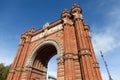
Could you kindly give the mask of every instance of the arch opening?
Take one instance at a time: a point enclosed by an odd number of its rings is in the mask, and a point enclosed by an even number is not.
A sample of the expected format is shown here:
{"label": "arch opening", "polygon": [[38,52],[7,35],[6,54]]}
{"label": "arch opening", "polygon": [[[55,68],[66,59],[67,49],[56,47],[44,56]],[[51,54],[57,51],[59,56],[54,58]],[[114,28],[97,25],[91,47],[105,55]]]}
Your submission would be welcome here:
{"label": "arch opening", "polygon": [[[47,75],[48,70],[47,72],[48,66],[48,64],[51,58],[57,54],[57,50],[56,47],[50,44],[47,44],[41,47],[36,51],[36,55],[33,61],[32,68],[33,69],[40,73],[40,74],[36,76],[39,80],[40,79],[42,78],[42,80],[46,80],[48,76]],[[34,73],[32,76],[35,77],[33,75],[35,75]]]}
{"label": "arch opening", "polygon": [[[55,55],[57,54],[57,50],[56,49],[53,45],[49,44],[43,46],[39,49],[38,50],[37,52],[36,50],[36,54],[37,54],[33,62],[33,65],[32,66],[37,68],[40,69],[44,67],[44,68],[47,68],[48,63],[51,58]],[[43,67],[41,67],[42,65]]]}
{"label": "arch opening", "polygon": [[63,54],[63,48],[61,44],[54,40],[48,40],[44,41],[37,46],[33,51],[29,57],[26,64],[26,67],[31,68],[32,73],[31,74],[31,79],[44,80],[48,79],[47,78],[47,74],[48,64],[51,58],[56,55],[58,57],[62,56]]}
{"label": "arch opening", "polygon": [[51,80],[56,80],[57,76],[57,72],[58,68],[57,63],[57,55],[54,55],[50,60],[48,63],[47,72],[47,78],[48,80],[53,79]]}

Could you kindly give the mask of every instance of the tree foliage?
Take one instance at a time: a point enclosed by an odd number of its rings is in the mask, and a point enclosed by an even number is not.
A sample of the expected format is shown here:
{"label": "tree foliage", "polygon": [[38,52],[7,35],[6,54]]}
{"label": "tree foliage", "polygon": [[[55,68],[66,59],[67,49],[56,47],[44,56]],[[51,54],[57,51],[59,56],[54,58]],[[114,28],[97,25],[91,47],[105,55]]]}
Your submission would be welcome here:
{"label": "tree foliage", "polygon": [[6,80],[8,72],[9,72],[10,65],[5,66],[3,63],[0,63],[0,80]]}

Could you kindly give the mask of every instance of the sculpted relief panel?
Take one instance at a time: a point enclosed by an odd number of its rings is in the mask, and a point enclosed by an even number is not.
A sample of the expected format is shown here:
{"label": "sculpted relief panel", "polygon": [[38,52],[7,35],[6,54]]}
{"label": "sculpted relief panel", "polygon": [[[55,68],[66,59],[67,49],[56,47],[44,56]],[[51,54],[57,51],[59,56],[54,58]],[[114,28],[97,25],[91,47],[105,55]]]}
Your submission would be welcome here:
{"label": "sculpted relief panel", "polygon": [[34,36],[32,38],[31,42],[35,41],[46,36],[56,32],[63,29],[63,28],[62,24],[60,24],[54,27],[49,29],[45,29],[45,31]]}

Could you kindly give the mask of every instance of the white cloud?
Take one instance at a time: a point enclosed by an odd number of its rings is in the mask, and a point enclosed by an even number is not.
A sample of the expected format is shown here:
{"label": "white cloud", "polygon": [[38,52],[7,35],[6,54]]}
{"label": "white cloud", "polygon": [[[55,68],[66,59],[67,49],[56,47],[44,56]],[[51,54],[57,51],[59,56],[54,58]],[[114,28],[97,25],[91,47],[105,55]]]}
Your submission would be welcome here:
{"label": "white cloud", "polygon": [[[113,70],[111,75],[110,73],[112,79],[115,80],[120,80],[119,72],[114,72]],[[102,74],[103,80],[109,80],[109,76],[108,76],[107,72],[102,72]]]}
{"label": "white cloud", "polygon": [[[99,28],[100,29],[95,31],[100,31],[98,32],[93,32],[92,35],[92,40],[95,50],[96,53],[99,53],[99,50],[102,50],[104,54],[105,53],[107,53],[108,54],[111,56],[112,56],[112,60],[109,58],[112,62],[111,64],[117,63],[117,66],[112,66],[109,68],[111,68],[110,72],[113,79],[114,80],[120,80],[119,73],[120,69],[117,67],[120,66],[118,63],[119,63],[118,56],[120,55],[117,55],[118,53],[115,55],[114,56],[114,57],[110,54],[109,54],[109,53],[113,51],[114,53],[112,54],[116,53],[116,48],[119,49],[120,47],[120,36],[119,38],[120,34],[120,10],[118,8],[120,7],[118,6],[114,7],[109,7],[111,8],[109,12],[103,14],[105,14],[106,24],[105,22],[104,26],[100,26]],[[103,65],[101,65],[102,67],[101,66],[101,71],[103,79],[104,80],[109,80],[107,72],[106,72],[104,68],[103,70]],[[94,29],[95,28],[90,28],[93,29]],[[91,30],[93,31],[95,30],[93,30]]]}
{"label": "white cloud", "polygon": [[[120,30],[119,32],[120,28],[120,17],[119,13],[120,15],[120,10],[117,8],[112,8],[114,9],[110,9],[112,10],[106,14],[107,18],[106,20],[108,21],[103,27],[102,25],[99,29],[101,30],[98,34],[98,32],[93,32],[93,36],[91,37],[93,37],[92,41],[93,39],[93,44],[95,48],[95,52],[98,53],[99,50],[105,51],[103,52],[105,53],[112,50],[117,47],[120,47],[120,39],[119,34],[120,36]],[[102,29],[100,28],[102,27]]]}
{"label": "white cloud", "polygon": [[57,72],[55,71],[48,71],[47,75],[48,75],[52,76],[56,78],[57,76]]}
{"label": "white cloud", "polygon": [[[106,52],[113,50],[115,48],[120,47],[120,40],[119,36],[120,32],[118,30],[120,29],[114,29],[114,30],[110,27],[107,28],[103,30],[105,31],[98,33],[94,33],[93,36],[92,41],[93,39],[93,43],[95,50],[96,54],[97,52],[98,54],[101,49],[104,53],[108,53]],[[114,28],[116,28],[115,25]]]}
{"label": "white cloud", "polygon": [[114,37],[107,34],[101,33],[97,34],[96,34],[92,37],[94,37],[93,45],[94,43],[95,51],[96,53],[100,53],[98,51],[102,50],[105,54],[106,52],[111,50],[117,46],[117,44],[115,44],[115,40]]}

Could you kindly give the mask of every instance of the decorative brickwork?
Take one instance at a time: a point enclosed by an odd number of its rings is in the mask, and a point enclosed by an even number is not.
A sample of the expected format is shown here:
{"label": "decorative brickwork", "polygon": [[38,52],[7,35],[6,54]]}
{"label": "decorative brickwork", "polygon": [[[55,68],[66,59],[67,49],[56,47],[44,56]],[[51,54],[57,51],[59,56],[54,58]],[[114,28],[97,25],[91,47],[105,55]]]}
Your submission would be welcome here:
{"label": "decorative brickwork", "polygon": [[83,21],[82,14],[82,10],[78,5],[74,4],[70,12],[66,9],[63,12],[60,19],[52,23],[46,23],[43,28],[35,31],[34,28],[32,28],[21,35],[21,37],[18,50],[15,58],[13,63],[11,67],[8,75],[7,80],[46,80],[47,70],[48,63],[51,58],[55,55],[57,55],[58,56],[57,61],[57,80],[102,80],[99,68],[99,65],[96,59],[94,51],[92,44],[90,35],[89,26]]}

